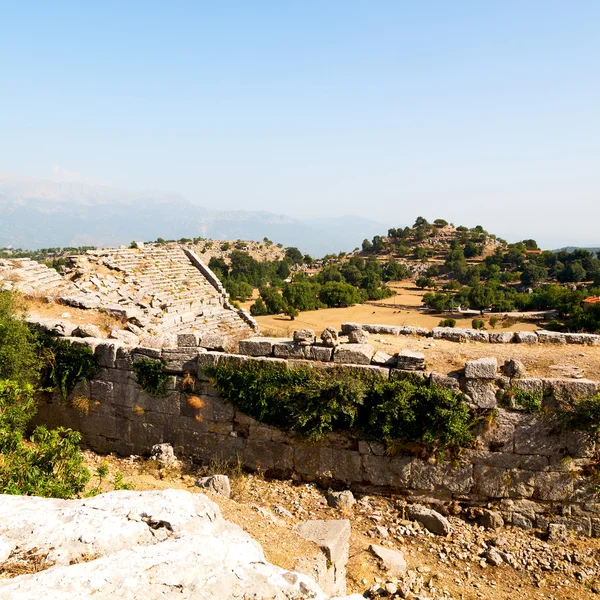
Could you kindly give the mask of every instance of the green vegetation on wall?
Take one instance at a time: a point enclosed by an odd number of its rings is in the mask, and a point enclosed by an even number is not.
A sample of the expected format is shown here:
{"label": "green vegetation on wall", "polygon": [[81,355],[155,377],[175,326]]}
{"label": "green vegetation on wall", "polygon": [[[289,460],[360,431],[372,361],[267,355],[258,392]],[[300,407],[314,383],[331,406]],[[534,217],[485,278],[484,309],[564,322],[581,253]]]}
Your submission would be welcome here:
{"label": "green vegetation on wall", "polygon": [[361,438],[388,443],[397,441],[421,444],[431,450],[446,449],[455,450],[470,445],[473,439],[472,429],[478,419],[466,404],[462,395],[434,385],[428,385],[418,377],[388,380],[378,375],[354,373],[346,369],[322,369],[307,367],[288,368],[284,365],[247,362],[240,366],[224,364],[204,368],[212,384],[239,410],[268,425],[298,432],[310,438],[317,439],[330,432],[346,432]]}
{"label": "green vegetation on wall", "polygon": [[137,382],[143,390],[154,397],[162,397],[168,395],[168,387],[169,375],[164,372],[164,361],[160,361],[147,358],[139,358],[132,364],[132,368],[136,375]]}

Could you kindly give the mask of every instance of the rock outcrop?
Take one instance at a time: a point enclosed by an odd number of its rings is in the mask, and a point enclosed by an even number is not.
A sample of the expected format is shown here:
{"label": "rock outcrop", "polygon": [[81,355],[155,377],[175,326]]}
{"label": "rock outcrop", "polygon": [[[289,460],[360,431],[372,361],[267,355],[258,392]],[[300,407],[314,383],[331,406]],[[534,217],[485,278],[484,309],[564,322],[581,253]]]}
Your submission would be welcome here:
{"label": "rock outcrop", "polygon": [[18,496],[0,496],[0,600],[22,600],[42,597],[50,599],[164,598],[174,596],[181,598],[225,599],[242,597],[288,599],[312,598],[325,600],[326,594],[307,576],[282,569],[267,562],[260,546],[241,529],[223,519],[217,505],[203,495],[177,490],[147,492],[117,491],[82,500],[63,500]]}

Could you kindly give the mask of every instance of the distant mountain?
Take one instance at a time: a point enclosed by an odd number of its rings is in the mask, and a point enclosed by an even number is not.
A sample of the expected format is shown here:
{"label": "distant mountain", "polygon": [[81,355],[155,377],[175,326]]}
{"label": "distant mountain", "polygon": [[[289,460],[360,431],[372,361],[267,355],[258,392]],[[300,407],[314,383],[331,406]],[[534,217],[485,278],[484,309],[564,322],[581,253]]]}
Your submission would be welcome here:
{"label": "distant mountain", "polygon": [[387,226],[360,217],[348,216],[303,220],[261,211],[223,211],[205,208],[192,203],[178,194],[158,192],[131,192],[97,185],[0,176],[0,245],[33,249],[45,247],[93,245],[98,246],[112,246],[126,244],[133,240],[176,239],[201,236],[206,238],[260,240],[266,237],[287,246],[296,246],[304,252],[317,256],[351,250],[360,245],[363,239],[385,233]]}
{"label": "distant mountain", "polygon": [[572,252],[579,249],[582,250],[587,250],[587,251],[595,253],[600,252],[600,247],[584,247],[572,246],[568,246],[566,247],[560,248],[552,251],[555,252],[562,252],[560,251]]}

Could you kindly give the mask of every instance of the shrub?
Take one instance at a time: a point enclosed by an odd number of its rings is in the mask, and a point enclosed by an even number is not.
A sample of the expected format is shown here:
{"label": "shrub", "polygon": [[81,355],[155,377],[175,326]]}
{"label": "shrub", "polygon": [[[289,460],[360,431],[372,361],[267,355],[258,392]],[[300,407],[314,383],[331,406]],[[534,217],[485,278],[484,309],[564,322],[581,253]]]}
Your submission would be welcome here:
{"label": "shrub", "polygon": [[66,400],[69,394],[79,381],[87,381],[93,377],[98,369],[97,361],[92,351],[89,347],[77,344],[72,344],[63,340],[49,337],[43,337],[42,342],[43,372],[42,371],[44,385],[50,385],[61,392],[62,397]]}
{"label": "shrub", "polygon": [[543,394],[540,392],[528,392],[521,390],[516,390],[514,393],[514,404],[526,410],[526,412],[533,413],[540,412],[543,401]]}
{"label": "shrub", "polygon": [[472,322],[472,328],[474,329],[481,330],[485,329],[485,323],[483,320],[479,319],[473,319]]}
{"label": "shrub", "polygon": [[489,321],[491,327],[494,329],[498,323],[499,322],[499,318],[495,316],[492,316]]}
{"label": "shrub", "polygon": [[438,325],[440,327],[447,327],[454,328],[456,325],[456,320],[452,318],[448,318],[440,321]]}
{"label": "shrub", "polygon": [[168,385],[169,375],[164,372],[165,361],[158,361],[147,358],[139,358],[132,363],[132,368],[136,375],[136,379],[141,388],[153,397],[162,397],[167,395],[168,391]]}
{"label": "shrub", "polygon": [[35,388],[29,384],[21,384],[6,380],[0,380],[0,493],[34,495],[48,497],[68,498],[82,491],[90,477],[89,473],[83,464],[83,457],[79,448],[81,437],[79,433],[63,428],[49,430],[44,426],[36,427],[29,441],[25,437],[25,431],[36,410],[34,398]]}
{"label": "shrub", "polygon": [[591,397],[581,399],[569,407],[561,406],[561,410],[568,426],[571,428],[584,431],[596,436],[600,433],[600,393]]}
{"label": "shrub", "polygon": [[334,431],[351,433],[359,437],[387,442],[396,440],[419,443],[429,448],[444,447],[455,449],[470,443],[472,439],[471,429],[475,420],[462,396],[434,385],[428,386],[420,377],[409,380],[389,380],[369,374],[359,374],[340,369],[323,370],[306,367],[289,368],[278,364],[259,364],[251,361],[239,366],[221,364],[204,369],[213,385],[239,410],[268,425],[299,432],[310,438],[317,438]]}

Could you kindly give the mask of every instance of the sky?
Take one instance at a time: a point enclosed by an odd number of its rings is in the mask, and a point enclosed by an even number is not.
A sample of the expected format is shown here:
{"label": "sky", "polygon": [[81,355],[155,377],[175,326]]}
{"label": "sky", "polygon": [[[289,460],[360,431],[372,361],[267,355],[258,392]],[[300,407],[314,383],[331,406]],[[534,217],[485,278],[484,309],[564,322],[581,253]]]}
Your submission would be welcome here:
{"label": "sky", "polygon": [[600,246],[600,4],[597,0],[409,1],[365,0],[172,2],[37,2],[0,0],[0,171],[35,177],[104,184],[132,190],[149,189],[180,192],[190,201],[212,208],[262,210],[303,217],[353,214],[377,220],[389,227],[411,224],[418,215],[473,226],[479,224],[510,241],[534,237],[547,248],[570,244]]}

